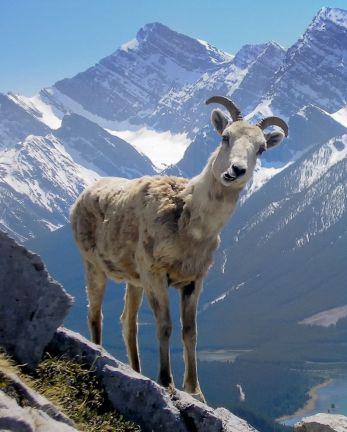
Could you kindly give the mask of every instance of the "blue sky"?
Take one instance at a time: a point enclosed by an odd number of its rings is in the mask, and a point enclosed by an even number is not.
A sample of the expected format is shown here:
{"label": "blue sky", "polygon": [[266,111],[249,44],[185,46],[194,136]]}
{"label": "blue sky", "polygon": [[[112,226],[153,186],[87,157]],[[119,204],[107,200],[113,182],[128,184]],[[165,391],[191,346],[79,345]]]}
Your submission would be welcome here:
{"label": "blue sky", "polygon": [[97,62],[101,58],[115,51],[121,44],[134,37],[138,29],[146,23],[159,21],[175,30],[197,38],[204,39],[221,49],[234,53],[245,43],[257,43],[275,40],[286,48],[293,44],[302,33],[318,10],[323,6],[347,8],[347,0],[247,0],[124,0],[0,0],[0,93],[9,91],[30,95],[62,78],[72,76]]}

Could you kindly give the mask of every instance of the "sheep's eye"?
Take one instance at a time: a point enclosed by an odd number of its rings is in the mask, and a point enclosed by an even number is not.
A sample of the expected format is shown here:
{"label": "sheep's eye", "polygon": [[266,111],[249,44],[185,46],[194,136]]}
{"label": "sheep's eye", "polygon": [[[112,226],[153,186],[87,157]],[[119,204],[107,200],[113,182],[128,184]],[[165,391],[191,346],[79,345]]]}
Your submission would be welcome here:
{"label": "sheep's eye", "polygon": [[259,151],[258,149],[257,155],[261,155],[262,153],[266,151],[266,150],[265,146],[261,145],[263,146],[260,146]]}
{"label": "sheep's eye", "polygon": [[228,145],[229,141],[229,137],[227,136],[223,136],[222,139],[223,143],[227,143]]}

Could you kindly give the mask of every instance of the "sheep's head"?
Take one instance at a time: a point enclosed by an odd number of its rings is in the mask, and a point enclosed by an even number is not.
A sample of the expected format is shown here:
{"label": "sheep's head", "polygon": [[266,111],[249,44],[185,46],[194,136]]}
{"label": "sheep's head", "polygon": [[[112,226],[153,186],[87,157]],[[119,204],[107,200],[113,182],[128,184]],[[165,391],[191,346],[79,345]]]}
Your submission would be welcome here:
{"label": "sheep's head", "polygon": [[[218,134],[222,136],[222,141],[214,159],[212,168],[214,176],[225,186],[231,186],[239,188],[244,186],[251,177],[255,167],[257,158],[266,150],[272,148],[281,143],[284,138],[288,136],[288,126],[283,120],[277,117],[268,117],[253,125],[244,120],[239,109],[231,100],[221,96],[215,96],[207,99],[206,104],[215,103],[222,104],[230,113],[232,121],[219,109],[212,110],[211,121]],[[262,131],[271,126],[279,126],[283,131],[274,131],[267,134]]]}

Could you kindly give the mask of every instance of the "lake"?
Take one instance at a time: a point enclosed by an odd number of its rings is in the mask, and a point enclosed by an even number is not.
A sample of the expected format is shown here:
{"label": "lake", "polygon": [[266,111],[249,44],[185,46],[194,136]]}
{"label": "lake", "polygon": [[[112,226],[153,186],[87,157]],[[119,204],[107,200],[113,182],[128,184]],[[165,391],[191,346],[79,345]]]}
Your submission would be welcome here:
{"label": "lake", "polygon": [[[310,416],[320,412],[326,413],[330,412],[334,414],[338,414],[347,415],[347,376],[343,376],[343,377],[335,379],[329,384],[323,387],[320,387],[316,392],[317,396],[317,400],[313,409],[309,411],[305,412],[304,416],[297,416],[295,415],[280,422],[286,425],[291,426],[302,419],[302,417]],[[334,408],[332,409],[332,405]]]}

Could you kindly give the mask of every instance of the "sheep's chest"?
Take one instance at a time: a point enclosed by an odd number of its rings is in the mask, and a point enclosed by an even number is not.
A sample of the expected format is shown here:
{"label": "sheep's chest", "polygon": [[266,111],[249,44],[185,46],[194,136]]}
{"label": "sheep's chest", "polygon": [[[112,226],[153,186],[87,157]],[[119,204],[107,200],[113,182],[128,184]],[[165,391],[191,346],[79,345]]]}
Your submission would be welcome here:
{"label": "sheep's chest", "polygon": [[146,255],[145,261],[149,270],[166,275],[170,285],[179,288],[190,283],[191,281],[204,278],[213,261],[213,253],[218,245],[218,238],[196,242],[191,239],[181,238],[177,235],[169,240],[164,237],[146,239],[143,243],[144,251]]}

